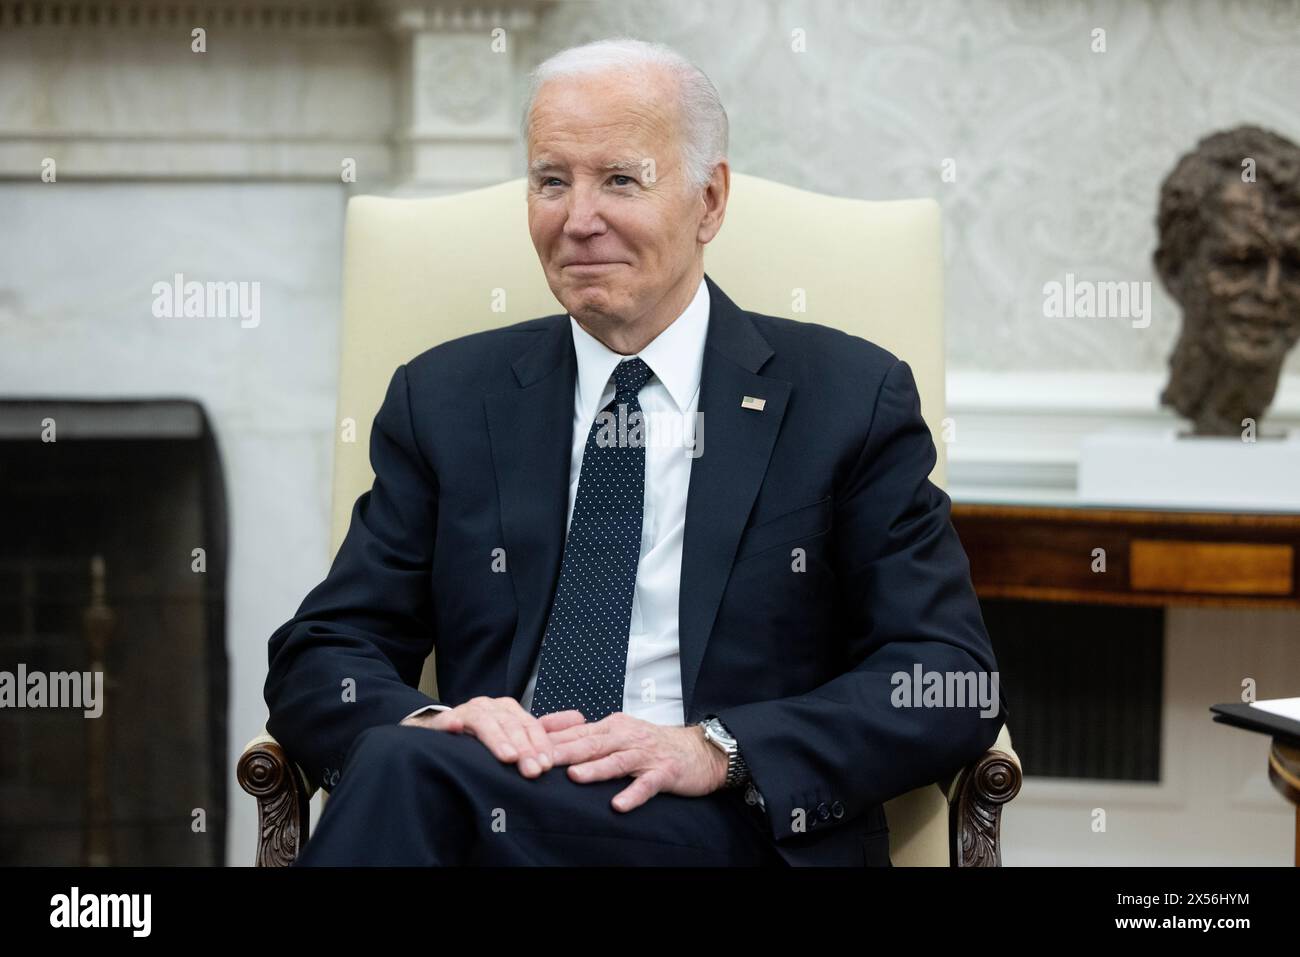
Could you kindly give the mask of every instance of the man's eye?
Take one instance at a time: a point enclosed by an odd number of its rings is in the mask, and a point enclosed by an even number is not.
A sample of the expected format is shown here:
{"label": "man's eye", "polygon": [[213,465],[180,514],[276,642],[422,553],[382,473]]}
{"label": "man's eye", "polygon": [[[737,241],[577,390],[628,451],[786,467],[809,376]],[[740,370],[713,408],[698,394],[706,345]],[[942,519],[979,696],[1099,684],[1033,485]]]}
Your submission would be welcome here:
{"label": "man's eye", "polygon": [[[613,180],[626,180],[628,185],[636,182],[636,180],[631,177],[624,174],[614,174],[616,175],[610,178]],[[616,185],[627,185],[622,183],[616,183]]]}
{"label": "man's eye", "polygon": [[549,186],[552,182],[556,183],[560,182],[557,177],[546,177],[541,181],[541,186],[545,187]]}

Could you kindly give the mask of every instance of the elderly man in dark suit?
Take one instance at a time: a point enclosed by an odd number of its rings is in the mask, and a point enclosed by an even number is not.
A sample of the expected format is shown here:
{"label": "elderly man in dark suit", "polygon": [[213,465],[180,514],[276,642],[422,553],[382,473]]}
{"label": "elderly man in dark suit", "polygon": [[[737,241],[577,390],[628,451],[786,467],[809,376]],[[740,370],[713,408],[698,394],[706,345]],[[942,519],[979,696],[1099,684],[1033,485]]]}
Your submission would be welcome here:
{"label": "elderly man in dark suit", "polygon": [[[735,305],[704,271],[702,251],[723,226],[729,187],[726,113],[705,74],[664,46],[614,39],[563,51],[537,69],[526,115],[529,230],[552,291],[568,312],[463,337],[428,350],[396,370],[373,426],[374,487],[357,501],[349,530],[328,576],[270,640],[269,731],[331,796],[301,864],[890,864],[883,801],[949,774],[990,747],[1006,717],[991,649],[944,494],[927,479],[937,457],[908,364],[869,342],[826,327],[751,313]],[[914,675],[942,688],[981,688],[982,696],[899,694]],[[440,702],[416,689],[423,661],[435,647]]]}

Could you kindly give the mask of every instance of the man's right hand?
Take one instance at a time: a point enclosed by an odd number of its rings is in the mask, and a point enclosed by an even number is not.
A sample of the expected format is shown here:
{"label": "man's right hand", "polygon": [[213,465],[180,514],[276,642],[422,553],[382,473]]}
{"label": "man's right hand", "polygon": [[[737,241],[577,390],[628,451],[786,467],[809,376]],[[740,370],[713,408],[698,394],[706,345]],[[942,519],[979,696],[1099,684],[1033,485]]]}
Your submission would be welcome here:
{"label": "man's right hand", "polygon": [[554,753],[549,738],[549,733],[586,722],[581,712],[575,709],[553,713],[537,718],[523,708],[517,699],[510,697],[494,698],[479,696],[449,710],[428,712],[403,719],[399,724],[417,726],[435,730],[469,734],[477,738],[503,763],[517,763],[524,777],[537,777],[554,765]]}

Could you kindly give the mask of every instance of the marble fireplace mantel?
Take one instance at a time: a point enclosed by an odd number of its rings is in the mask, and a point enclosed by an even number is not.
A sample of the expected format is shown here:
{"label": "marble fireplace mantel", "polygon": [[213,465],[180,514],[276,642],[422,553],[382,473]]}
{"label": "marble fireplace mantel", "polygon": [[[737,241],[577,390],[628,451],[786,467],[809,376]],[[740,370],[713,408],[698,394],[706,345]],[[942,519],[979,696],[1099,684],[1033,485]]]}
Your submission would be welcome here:
{"label": "marble fireplace mantel", "polygon": [[[271,0],[195,3],[148,0],[0,0],[0,180],[280,180],[338,182],[361,191],[442,192],[498,182],[520,174],[516,94],[523,77],[516,42],[556,0],[498,0],[494,2],[420,0]],[[195,31],[201,29],[203,50],[195,51]]]}

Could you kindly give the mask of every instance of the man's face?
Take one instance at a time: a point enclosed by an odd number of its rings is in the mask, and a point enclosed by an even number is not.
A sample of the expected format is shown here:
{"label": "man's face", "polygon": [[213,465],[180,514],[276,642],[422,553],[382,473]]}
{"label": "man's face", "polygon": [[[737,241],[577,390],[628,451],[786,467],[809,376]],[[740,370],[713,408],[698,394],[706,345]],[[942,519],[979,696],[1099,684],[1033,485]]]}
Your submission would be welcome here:
{"label": "man's face", "polygon": [[1209,324],[1210,341],[1229,359],[1243,365],[1264,365],[1281,359],[1300,336],[1300,215],[1294,207],[1283,209],[1276,204],[1268,186],[1262,183],[1229,182],[1219,195],[1221,216],[1212,218],[1213,224],[1200,249],[1205,262],[1205,297],[1191,297],[1205,303],[1206,314],[1195,318]]}
{"label": "man's face", "polygon": [[530,234],[553,294],[577,320],[599,324],[630,324],[650,313],[689,272],[697,256],[705,204],[699,193],[685,182],[673,79],[656,70],[627,74],[620,72],[553,80],[544,85],[534,101],[528,145],[528,214]]}

